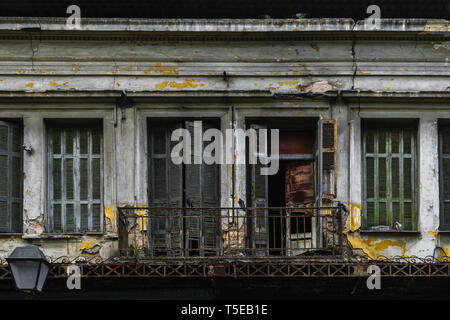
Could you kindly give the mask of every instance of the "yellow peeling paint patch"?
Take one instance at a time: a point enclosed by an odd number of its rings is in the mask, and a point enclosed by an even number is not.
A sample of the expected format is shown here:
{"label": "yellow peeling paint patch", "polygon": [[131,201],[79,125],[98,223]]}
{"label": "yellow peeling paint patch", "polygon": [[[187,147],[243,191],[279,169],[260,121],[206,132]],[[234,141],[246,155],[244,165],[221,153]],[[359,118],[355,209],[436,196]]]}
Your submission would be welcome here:
{"label": "yellow peeling paint patch", "polygon": [[52,86],[56,86],[58,84],[56,82],[52,81],[51,81],[48,83]]}
{"label": "yellow peeling paint patch", "polygon": [[100,244],[96,241],[95,243],[90,241],[81,241],[80,251],[81,250],[85,250],[93,248],[94,246]]}
{"label": "yellow peeling paint patch", "polygon": [[426,231],[426,233],[430,234],[432,237],[436,239],[437,235],[437,232],[435,231]]}
{"label": "yellow peeling paint patch", "polygon": [[347,207],[349,207],[349,214],[345,222],[344,231],[344,233],[353,232],[357,231],[361,226],[361,206],[358,204],[351,204]]}
{"label": "yellow peeling paint patch", "polygon": [[73,67],[72,70],[74,71],[78,71],[81,69],[78,67]]}
{"label": "yellow peeling paint patch", "polygon": [[132,69],[132,67],[130,66],[120,67],[122,66],[117,66],[117,70],[127,71],[131,71]]}
{"label": "yellow peeling paint patch", "polygon": [[52,75],[55,73],[53,72],[47,72],[41,71],[41,74],[46,75]]}
{"label": "yellow peeling paint patch", "polygon": [[145,217],[147,213],[147,211],[145,210],[136,210],[135,213],[138,217],[141,217],[138,220],[139,227],[140,231],[144,231],[147,230],[147,217]]}
{"label": "yellow peeling paint patch", "polygon": [[401,256],[404,256],[406,251],[406,242],[399,240],[395,241],[391,240],[380,240],[375,237],[370,237],[366,240],[360,238],[360,236],[352,234],[348,234],[347,237],[353,248],[359,248],[363,250],[367,255],[368,253],[369,258],[375,260],[382,256],[384,252],[388,249],[392,247],[399,247],[401,250]]}
{"label": "yellow peeling paint patch", "polygon": [[298,81],[285,81],[283,82],[279,82],[277,83],[281,86],[288,85],[290,86],[299,84],[298,83]]}
{"label": "yellow peeling paint patch", "polygon": [[23,86],[25,86],[31,88],[33,88],[34,84],[35,83],[28,83]]}
{"label": "yellow peeling paint patch", "polygon": [[109,219],[112,225],[115,225],[116,218],[115,213],[115,209],[114,212],[111,206],[104,206],[104,213],[106,218]]}
{"label": "yellow peeling paint patch", "polygon": [[178,68],[176,67],[167,67],[165,66],[161,63],[156,63],[155,66],[151,67],[148,68],[144,73],[147,75],[151,74],[153,72],[157,72],[162,74],[163,75],[178,75]]}
{"label": "yellow peeling paint patch", "polygon": [[359,75],[373,75],[369,72],[360,72]]}
{"label": "yellow peeling paint patch", "polygon": [[450,24],[440,23],[435,23],[431,22],[433,23],[427,23],[424,29],[424,31],[439,32],[445,32],[450,31]]}
{"label": "yellow peeling paint patch", "polygon": [[164,89],[168,86],[172,88],[193,88],[202,87],[205,85],[202,83],[196,83],[196,81],[195,79],[192,79],[188,80],[184,81],[186,82],[179,83],[174,81],[168,82],[170,81],[165,81],[159,84],[157,84],[154,86],[158,89]]}

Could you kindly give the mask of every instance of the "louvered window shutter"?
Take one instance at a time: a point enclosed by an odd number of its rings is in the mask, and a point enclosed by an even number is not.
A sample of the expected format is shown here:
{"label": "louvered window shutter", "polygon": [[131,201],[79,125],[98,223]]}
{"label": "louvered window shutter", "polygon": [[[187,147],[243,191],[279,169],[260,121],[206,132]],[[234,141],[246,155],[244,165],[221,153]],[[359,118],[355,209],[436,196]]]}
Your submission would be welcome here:
{"label": "louvered window shutter", "polygon": [[[151,123],[149,129],[149,158],[150,192],[150,207],[155,208],[181,208],[183,205],[183,196],[182,165],[177,165],[172,162],[170,156],[171,150],[178,142],[171,142],[171,133],[176,129],[181,128],[181,123],[164,124],[155,124]],[[150,241],[151,245],[151,250],[156,253],[168,250],[175,255],[181,255],[183,234],[182,210],[168,210],[160,209],[150,211],[151,237]]]}
{"label": "louvered window shutter", "polygon": [[324,199],[332,199],[336,197],[336,182],[337,176],[336,172],[337,166],[337,123],[335,119],[320,119],[317,124],[316,145],[316,164],[315,162],[316,170],[316,188],[315,192],[316,196],[316,205],[321,206]]}
{"label": "louvered window shutter", "polygon": [[[254,208],[251,213],[252,216],[251,221],[251,234],[252,232],[251,240],[255,256],[264,256],[269,254],[268,250],[269,244],[269,235],[268,228],[269,224],[268,217],[269,214],[268,209],[257,209],[260,208],[268,208],[268,175],[261,175],[261,168],[265,167],[260,162],[259,157],[256,157],[258,163],[254,164],[250,164],[251,180],[251,195],[252,207]],[[257,131],[257,138],[255,152],[259,155],[265,154],[269,150],[267,145],[265,150],[259,150],[259,133],[258,129],[267,129],[267,126],[254,124],[249,127]]]}
{"label": "louvered window shutter", "polygon": [[[193,254],[197,252],[202,255],[215,253],[219,249],[220,211],[206,208],[217,208],[220,206],[219,193],[219,165],[215,164],[207,165],[203,160],[203,152],[206,145],[211,142],[202,142],[203,133],[210,128],[215,128],[215,126],[205,121],[199,122],[195,121],[186,121],[185,126],[191,134],[191,141],[194,146],[196,138],[199,146],[199,158],[194,155],[193,148],[191,164],[185,164],[185,197],[185,207],[205,208],[201,210],[186,210],[187,219],[186,220],[186,247],[190,249]],[[198,128],[199,137],[194,136],[194,132],[195,126],[200,126],[201,123],[202,128],[201,132]]]}
{"label": "louvered window shutter", "polygon": [[14,122],[4,121],[0,121],[0,232],[13,233],[22,233],[22,208],[23,194],[22,190],[23,186],[22,169],[22,127]]}
{"label": "louvered window shutter", "polygon": [[89,126],[52,126],[48,129],[48,191],[49,203],[48,228],[51,233],[66,233],[103,232],[103,204],[102,200],[103,178],[103,137],[101,128]]}
{"label": "louvered window shutter", "polygon": [[404,230],[415,230],[417,226],[416,221],[415,207],[416,190],[415,186],[416,180],[416,145],[415,128],[401,124],[395,126],[379,125],[372,124],[363,129],[363,200],[364,228],[396,229],[400,228]]}

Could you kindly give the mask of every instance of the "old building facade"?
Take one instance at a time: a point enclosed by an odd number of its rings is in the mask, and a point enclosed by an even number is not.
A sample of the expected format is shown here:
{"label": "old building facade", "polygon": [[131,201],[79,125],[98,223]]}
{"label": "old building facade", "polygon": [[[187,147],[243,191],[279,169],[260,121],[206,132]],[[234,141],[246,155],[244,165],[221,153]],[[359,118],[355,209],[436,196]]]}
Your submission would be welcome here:
{"label": "old building facade", "polygon": [[[0,23],[0,222],[0,253],[3,258],[27,239],[38,245],[52,261],[70,261],[162,261],[166,258],[195,258],[198,265],[211,258],[243,260],[254,257],[260,263],[275,257],[297,262],[319,256],[322,261],[359,262],[399,257],[432,257],[438,262],[446,259],[450,249],[449,167],[450,111],[449,24],[447,20],[385,19],[376,31],[352,19],[248,20],[187,20],[83,19],[80,30],[68,30],[64,19],[1,18]],[[233,138],[233,144],[223,144],[223,154],[230,162],[219,165],[201,163],[174,165],[169,156],[175,143],[170,140],[173,130],[184,128],[193,133],[201,120],[201,134],[214,127],[225,134],[226,129],[280,129],[280,166],[277,175],[258,176],[259,165],[248,164],[249,150],[242,136]],[[223,272],[211,262],[213,272]]]}

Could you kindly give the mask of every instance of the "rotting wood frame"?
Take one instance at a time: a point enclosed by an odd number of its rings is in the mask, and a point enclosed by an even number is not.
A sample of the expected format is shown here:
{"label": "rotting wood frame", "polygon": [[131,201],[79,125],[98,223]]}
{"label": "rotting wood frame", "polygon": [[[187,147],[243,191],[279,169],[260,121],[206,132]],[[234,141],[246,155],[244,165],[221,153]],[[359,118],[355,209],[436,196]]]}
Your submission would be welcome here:
{"label": "rotting wood frame", "polygon": [[[76,120],[52,120],[46,121],[47,135],[47,203],[48,207],[47,222],[47,233],[100,233],[104,231],[103,197],[103,164],[104,160],[103,131],[102,121],[94,120],[86,120],[82,123]],[[54,153],[56,136],[60,152]],[[55,181],[60,178],[60,188],[55,189]],[[69,136],[72,141],[71,147],[66,143]],[[55,171],[55,165],[60,162],[60,170]],[[58,205],[58,211],[59,216],[55,215],[55,209]],[[82,173],[84,167],[86,174],[84,180]],[[71,216],[68,215],[68,208],[71,208]]]}

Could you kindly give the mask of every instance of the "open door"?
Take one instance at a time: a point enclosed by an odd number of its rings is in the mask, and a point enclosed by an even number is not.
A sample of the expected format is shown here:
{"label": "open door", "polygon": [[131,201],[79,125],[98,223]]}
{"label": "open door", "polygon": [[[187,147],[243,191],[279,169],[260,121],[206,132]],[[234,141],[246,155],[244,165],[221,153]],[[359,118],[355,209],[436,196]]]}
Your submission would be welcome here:
{"label": "open door", "polygon": [[313,161],[302,161],[293,163],[286,168],[286,186],[285,194],[287,207],[286,212],[287,217],[286,222],[286,246],[288,255],[297,255],[302,253],[307,249],[312,248],[316,242],[316,227],[316,219],[312,218],[313,210],[295,208],[297,207],[314,206],[314,187],[313,183],[314,179],[313,165]]}

